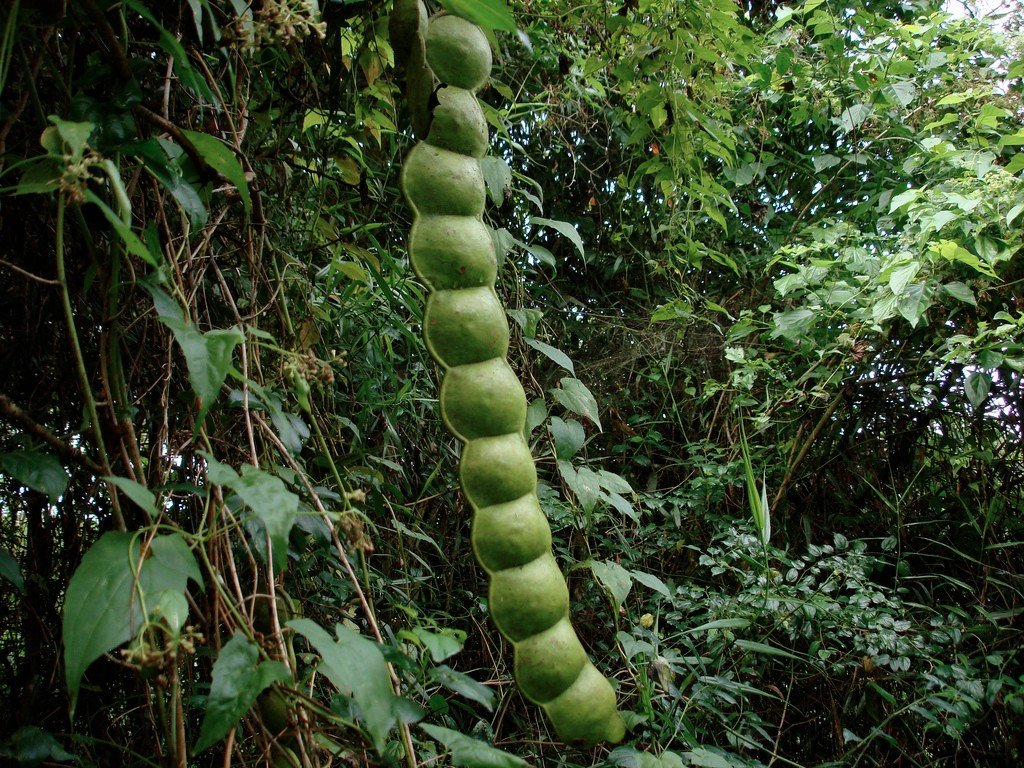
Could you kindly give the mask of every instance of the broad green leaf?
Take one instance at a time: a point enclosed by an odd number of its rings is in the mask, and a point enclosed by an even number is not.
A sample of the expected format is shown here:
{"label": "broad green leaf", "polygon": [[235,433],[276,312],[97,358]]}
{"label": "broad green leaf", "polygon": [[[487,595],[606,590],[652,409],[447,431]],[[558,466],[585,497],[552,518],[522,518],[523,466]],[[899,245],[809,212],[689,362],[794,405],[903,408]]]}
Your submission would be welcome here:
{"label": "broad green leaf", "polygon": [[907,287],[903,295],[899,297],[898,308],[901,314],[915,329],[924,314],[931,305],[929,292],[924,284],[916,283]]}
{"label": "broad green leaf", "polygon": [[586,436],[583,426],[573,419],[565,421],[556,416],[552,416],[549,428],[555,448],[555,454],[558,459],[569,459],[576,454],[585,443]]}
{"label": "broad green leaf", "polygon": [[671,599],[672,595],[668,586],[658,577],[646,572],[635,570],[629,572],[634,580],[663,595],[667,598]]}
{"label": "broad green leaf", "polygon": [[774,327],[771,334],[773,338],[779,336],[795,341],[802,340],[818,321],[820,314],[809,308],[804,307],[779,313],[774,313],[773,318]]}
{"label": "broad green leaf", "polygon": [[271,540],[273,564],[276,572],[281,574],[287,565],[288,537],[293,526],[298,509],[298,496],[290,491],[279,477],[249,465],[243,465],[240,477],[231,480],[228,484],[262,522]]}
{"label": "broad green leaf", "polygon": [[336,626],[336,640],[314,622],[307,619],[298,619],[287,624],[307,639],[321,656],[319,668],[342,695],[353,699],[359,710],[362,722],[379,753],[383,752],[386,738],[390,730],[400,722],[413,722],[418,710],[410,701],[394,695],[390,678],[383,654],[375,643],[340,624]]}
{"label": "broad green leaf", "polygon": [[614,610],[618,611],[630,592],[632,585],[632,577],[629,571],[613,561],[601,561],[593,560],[589,563],[597,580],[608,592],[612,598]]}
{"label": "broad green leaf", "polygon": [[553,362],[566,370],[574,376],[575,376],[574,366],[570,358],[562,351],[546,343],[530,337],[525,337],[524,342],[547,357]]}
{"label": "broad green leaf", "polygon": [[193,390],[200,399],[201,406],[197,421],[197,428],[217,397],[231,367],[234,348],[245,339],[239,328],[201,333],[191,324],[186,322],[181,307],[157,286],[147,284],[160,320],[171,330],[184,354]]}
{"label": "broad green leaf", "polygon": [[611,493],[601,492],[600,497],[621,514],[637,523],[640,523],[640,517],[632,503],[619,494],[612,492]]}
{"label": "broad green leaf", "polygon": [[559,460],[557,464],[561,476],[575,496],[582,510],[589,515],[594,509],[601,494],[596,474],[587,467],[574,468],[569,461]]}
{"label": "broad green leaf", "polygon": [[588,420],[596,426],[602,432],[596,400],[588,388],[578,379],[566,377],[560,380],[560,387],[549,390],[553,398],[566,409]]}
{"label": "broad green leaf", "polygon": [[22,484],[49,497],[55,503],[64,493],[70,480],[65,468],[55,456],[35,451],[20,451],[0,454],[0,469],[9,474]]}
{"label": "broad green leaf", "polygon": [[610,492],[621,494],[631,494],[634,492],[632,486],[624,478],[617,474],[606,470],[600,469],[597,473],[601,487]]}
{"label": "broad green leaf", "polygon": [[18,561],[6,548],[0,548],[0,578],[3,578],[15,585],[18,590],[23,593],[25,592],[24,579]]}
{"label": "broad green leaf", "polygon": [[869,104],[858,103],[844,109],[840,116],[835,122],[844,132],[849,133],[853,131],[862,124],[867,117],[872,113],[872,106]]}
{"label": "broad green leaf", "polygon": [[182,129],[182,133],[191,141],[193,145],[206,162],[215,170],[229,180],[237,189],[242,202],[246,220],[250,216],[251,208],[250,192],[244,170],[231,148],[225,143],[210,134],[191,131]]}
{"label": "broad green leaf", "polygon": [[916,261],[894,268],[889,276],[889,286],[891,291],[896,295],[900,295],[906,287],[914,278],[920,270],[920,263]]}
{"label": "broad green leaf", "polygon": [[63,622],[65,673],[73,713],[82,677],[90,664],[102,655],[132,638],[148,617],[143,614],[143,601],[151,595],[157,603],[157,594],[163,590],[183,592],[190,578],[201,584],[202,578],[191,552],[179,534],[172,534],[153,538],[145,559],[141,561],[141,538],[131,533],[112,531],[104,534],[86,553],[70,580],[65,599]]}
{"label": "broad green leaf", "polygon": [[822,155],[816,155],[811,158],[814,169],[816,173],[820,173],[822,171],[839,164],[841,162],[839,157],[831,154],[824,154]]}
{"label": "broad green leaf", "polygon": [[63,625],[65,672],[73,716],[81,679],[90,664],[102,655],[130,639],[139,618],[132,615],[135,578],[134,568],[138,566],[139,542],[133,534],[114,531],[104,534],[87,552],[71,578],[66,592]]}
{"label": "broad green leaf", "polygon": [[128,478],[120,477],[104,477],[105,480],[117,486],[130,499],[142,509],[149,513],[154,518],[158,516],[157,501],[155,495],[147,488],[141,484]]}
{"label": "broad green leaf", "polygon": [[901,209],[911,203],[915,202],[921,196],[921,191],[915,188],[911,188],[893,197],[890,203],[889,212],[892,213]]}
{"label": "broad green leaf", "polygon": [[489,711],[493,711],[495,700],[495,694],[492,689],[467,675],[453,670],[446,665],[440,665],[430,671],[430,677],[434,680],[450,690],[482,705]]}
{"label": "broad green leaf", "polygon": [[514,18],[508,7],[506,0],[442,0],[442,4],[453,13],[469,20],[486,30],[502,30],[514,32],[517,28]]}
{"label": "broad green leaf", "polygon": [[505,160],[497,156],[487,155],[481,159],[481,169],[488,194],[495,207],[501,207],[504,203],[507,190],[511,189],[512,183],[512,171]]}
{"label": "broad green leaf", "polygon": [[554,229],[566,237],[573,243],[582,259],[586,260],[585,250],[583,241],[576,229],[569,222],[538,217],[531,217],[531,223],[538,226],[546,226]]}
{"label": "broad green leaf", "polygon": [[147,595],[147,608],[151,618],[155,621],[162,620],[173,636],[178,637],[181,630],[185,625],[190,609],[189,603],[183,592],[164,589],[152,594]]}
{"label": "broad green leaf", "polygon": [[929,245],[929,251],[951,262],[960,262],[995,279],[996,275],[991,266],[983,262],[976,256],[954,241],[946,240],[941,240],[936,243]]}
{"label": "broad green leaf", "polygon": [[139,583],[144,595],[166,589],[183,593],[189,579],[201,586],[204,581],[195,557],[185,540],[180,534],[173,533],[155,537],[151,540],[146,559],[140,575]]}
{"label": "broad green leaf", "polygon": [[530,765],[526,760],[498,749],[477,739],[465,735],[458,731],[435,725],[424,723],[419,726],[433,738],[440,742],[451,751],[451,765],[466,768],[526,768]]}
{"label": "broad green leaf", "polygon": [[195,187],[186,181],[183,175],[181,166],[184,158],[184,152],[181,147],[168,139],[157,138],[133,142],[124,147],[127,152],[141,159],[144,166],[164,187],[175,199],[189,219],[193,229],[197,229],[205,225],[209,217],[209,212]]}
{"label": "broad green leaf", "polygon": [[900,104],[902,107],[906,107],[913,103],[917,97],[918,89],[916,85],[910,81],[898,81],[889,83],[882,87],[881,91],[885,98],[891,102]]}
{"label": "broad green leaf", "polygon": [[988,396],[991,388],[992,380],[991,375],[984,371],[972,371],[968,375],[965,381],[965,393],[972,406],[977,409],[984,403]]}
{"label": "broad green leaf", "polygon": [[434,663],[438,663],[458,653],[463,648],[463,642],[450,633],[440,632],[435,632],[419,627],[412,628],[412,633],[428,650]]}
{"label": "broad green leaf", "polygon": [[230,487],[230,484],[239,478],[238,473],[230,466],[215,459],[213,455],[205,451],[197,452],[207,461],[206,475],[208,482],[217,485]]}
{"label": "broad green leaf", "polygon": [[236,631],[231,640],[223,646],[213,666],[211,687],[199,736],[192,752],[198,753],[226,737],[257,699],[260,694],[274,682],[284,682],[290,680],[289,670],[282,662],[274,660],[259,661],[259,649],[245,637],[241,631]]}

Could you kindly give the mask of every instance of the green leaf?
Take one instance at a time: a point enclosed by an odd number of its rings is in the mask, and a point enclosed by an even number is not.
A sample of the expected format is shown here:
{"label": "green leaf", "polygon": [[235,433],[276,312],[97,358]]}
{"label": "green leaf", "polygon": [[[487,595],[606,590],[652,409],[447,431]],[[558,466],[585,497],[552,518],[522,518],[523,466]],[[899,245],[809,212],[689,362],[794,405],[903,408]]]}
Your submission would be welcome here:
{"label": "green leaf", "polygon": [[575,496],[582,510],[588,515],[593,511],[600,496],[600,489],[596,474],[587,467],[582,467],[578,470],[573,467],[569,461],[559,460],[557,463],[561,477]]}
{"label": "green leaf", "polygon": [[899,266],[892,270],[889,276],[889,286],[891,291],[897,295],[901,294],[906,287],[914,278],[920,270],[920,263],[915,260],[909,263]]}
{"label": "green leaf", "polygon": [[584,427],[578,422],[572,419],[565,421],[554,415],[550,422],[549,428],[555,448],[556,459],[569,459],[577,453],[584,444],[586,439]]}
{"label": "green leaf", "polygon": [[484,29],[495,30],[516,31],[517,27],[513,16],[507,5],[506,0],[442,0],[444,6],[453,13],[463,17]]}
{"label": "green leaf", "polygon": [[101,199],[92,190],[85,190],[83,199],[99,208],[105,218],[114,229],[124,242],[126,250],[130,253],[138,257],[151,266],[159,267],[159,260],[133,231],[130,226]]}
{"label": "green leaf", "polygon": [[591,392],[582,382],[575,378],[564,377],[560,382],[560,387],[549,390],[553,398],[566,409],[588,420],[596,426],[598,430],[602,431],[596,400]]}
{"label": "green leaf", "polygon": [[967,377],[965,381],[965,393],[972,406],[976,409],[980,407],[988,397],[992,383],[992,379],[991,375],[984,371],[972,371]]}
{"label": "green leaf", "polygon": [[9,474],[22,484],[49,497],[55,503],[64,493],[70,480],[67,471],[58,459],[52,455],[35,451],[20,451],[0,454],[0,469]]}
{"label": "green leaf", "polygon": [[5,548],[0,548],[0,576],[15,585],[18,590],[23,593],[25,592],[24,579],[17,559]]}
{"label": "green leaf", "polygon": [[498,749],[479,740],[465,735],[458,731],[435,725],[424,723],[419,726],[433,738],[445,745],[451,752],[451,765],[466,768],[528,768],[529,764],[526,760]]}
{"label": "green leaf", "polygon": [[243,465],[241,475],[227,483],[234,490],[263,523],[270,538],[272,547],[272,559],[276,573],[282,573],[287,564],[288,537],[293,526],[298,509],[298,496],[287,489],[283,481],[278,477],[249,465]]}
{"label": "green leaf", "polygon": [[321,656],[319,668],[343,696],[352,698],[359,709],[361,720],[379,753],[383,752],[386,738],[390,730],[400,722],[412,722],[418,709],[410,702],[393,694],[389,674],[383,654],[375,643],[340,624],[336,626],[337,640],[332,639],[328,633],[311,620],[297,619],[287,624],[308,640]]}
{"label": "green leaf", "polygon": [[629,572],[634,580],[663,595],[667,598],[671,599],[672,595],[670,590],[666,584],[659,578],[651,574],[641,571],[633,570]]}
{"label": "green leaf", "polygon": [[909,285],[903,295],[899,297],[898,306],[900,314],[910,323],[912,327],[916,328],[921,318],[930,306],[931,302],[925,285],[918,283]]}
{"label": "green leaf", "polygon": [[872,105],[861,103],[855,104],[843,110],[839,118],[835,122],[844,132],[849,133],[859,127],[872,112]]}
{"label": "green leaf", "polygon": [[434,663],[438,663],[458,653],[463,648],[463,642],[450,633],[442,632],[435,632],[416,626],[412,631],[413,636],[417,638],[428,650]]}
{"label": "green leaf", "polygon": [[786,650],[768,645],[763,643],[741,639],[735,639],[734,644],[741,649],[749,652],[787,658],[802,662],[806,662],[806,657],[801,657]]}
{"label": "green leaf", "polygon": [[501,207],[505,201],[506,191],[512,188],[512,171],[505,160],[497,156],[487,155],[481,159],[481,168],[488,193],[495,207]]}
{"label": "green leaf", "polygon": [[134,503],[147,512],[154,518],[158,516],[157,501],[155,496],[149,489],[137,482],[128,478],[120,477],[105,477],[104,479],[120,488]]}
{"label": "green leaf", "polygon": [[467,675],[453,670],[446,665],[440,665],[430,671],[430,678],[452,691],[482,705],[489,711],[493,711],[495,700],[495,695],[491,688],[481,683]]}
{"label": "green leaf", "polygon": [[683,634],[695,634],[699,632],[726,629],[746,629],[750,624],[750,620],[743,618],[727,618],[712,621],[691,629],[685,630]]}
{"label": "green leaf", "polygon": [[575,376],[574,366],[570,358],[562,351],[550,345],[530,337],[525,337],[524,340],[527,344],[547,357],[552,361]]}
{"label": "green leaf", "polygon": [[193,751],[198,753],[226,737],[257,699],[259,695],[274,682],[284,682],[290,680],[289,670],[282,662],[274,660],[259,661],[259,649],[245,637],[241,631],[236,631],[231,640],[223,646],[212,670],[212,682],[199,737]]}
{"label": "green leaf", "polygon": [[805,307],[799,309],[789,310],[779,313],[774,313],[773,318],[774,327],[771,334],[773,338],[779,336],[795,341],[801,340],[818,321],[820,314],[809,308]]}
{"label": "green leaf", "polygon": [[216,398],[231,367],[234,348],[245,339],[238,327],[226,330],[213,330],[203,334],[184,319],[184,314],[180,306],[157,286],[147,283],[147,288],[153,297],[155,307],[161,322],[171,330],[184,354],[191,384],[201,404],[197,422],[197,429]]}
{"label": "green leaf", "polygon": [[576,229],[569,222],[538,217],[531,217],[531,223],[535,225],[549,227],[557,231],[566,237],[573,243],[582,259],[586,261],[585,249],[583,241]]}
{"label": "green leaf", "polygon": [[250,192],[244,170],[230,147],[222,141],[208,134],[183,129],[182,133],[188,138],[205,161],[215,170],[231,182],[237,190],[241,199],[246,219],[250,217],[251,207]]}
{"label": "green leaf", "polygon": [[603,561],[591,560],[589,564],[597,580],[607,591],[612,598],[614,610],[618,611],[628,595],[632,586],[632,577],[629,571],[613,561]]}
{"label": "green leaf", "polygon": [[23,726],[14,732],[11,738],[12,751],[10,756],[14,757],[21,768],[35,768],[40,765],[47,764],[70,762],[80,762],[78,757],[67,752],[53,734],[36,726]]}
{"label": "green leaf", "polygon": [[143,600],[164,590],[183,592],[190,578],[202,584],[201,574],[187,545],[178,533],[152,539],[145,561],[141,561],[141,538],[135,534],[113,531],[104,534],[86,553],[70,581],[66,592],[63,625],[65,673],[73,714],[82,676],[93,661],[133,637],[148,617],[143,612]]}

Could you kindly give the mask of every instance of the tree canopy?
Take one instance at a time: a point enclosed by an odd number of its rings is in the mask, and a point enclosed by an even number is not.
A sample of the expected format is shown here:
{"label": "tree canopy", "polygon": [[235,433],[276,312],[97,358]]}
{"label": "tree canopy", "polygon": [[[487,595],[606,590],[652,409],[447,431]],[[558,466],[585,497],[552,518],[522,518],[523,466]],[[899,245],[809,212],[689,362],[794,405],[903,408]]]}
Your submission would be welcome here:
{"label": "tree canopy", "polygon": [[495,65],[480,95],[491,138],[482,169],[499,268],[496,286],[513,329],[509,359],[528,393],[527,438],[540,475],[539,497],[569,589],[573,622],[591,659],[614,683],[629,732],[621,745],[567,749],[512,683],[512,654],[490,622],[485,572],[472,558],[468,508],[458,488],[459,443],[445,431],[438,407],[438,370],[421,337],[426,288],[409,267],[410,210],[400,191],[400,169],[416,139],[388,23],[392,0],[87,0],[4,3],[0,44],[0,704],[0,755],[24,765],[542,765],[686,766],[1019,765],[1024,724],[1024,259],[1024,27],[1019,0],[981,14],[974,4],[925,0],[615,0],[436,0],[427,8],[465,16],[487,32]]}

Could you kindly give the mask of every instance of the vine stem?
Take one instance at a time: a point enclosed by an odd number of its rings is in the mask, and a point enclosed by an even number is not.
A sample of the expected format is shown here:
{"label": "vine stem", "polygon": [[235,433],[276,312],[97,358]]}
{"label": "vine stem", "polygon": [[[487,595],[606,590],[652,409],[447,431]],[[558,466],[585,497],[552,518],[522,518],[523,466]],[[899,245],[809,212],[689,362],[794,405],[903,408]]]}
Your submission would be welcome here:
{"label": "vine stem", "polygon": [[[257,413],[256,421],[270,440],[276,445],[282,457],[297,474],[309,494],[316,508],[330,529],[334,546],[337,551],[338,558],[353,586],[371,631],[378,642],[383,644],[384,640],[376,620],[373,608],[361,585],[349,559],[347,552],[337,533],[337,529],[306,474],[290,454],[285,446],[265,421]],[[399,728],[405,748],[407,768],[416,768],[417,763],[410,730],[407,723],[399,723]],[[391,662],[386,662],[395,695],[400,695],[400,680]]]}
{"label": "vine stem", "polygon": [[[57,279],[60,286],[60,294],[75,362],[76,370],[88,413],[96,446],[100,455],[100,464],[107,478],[112,475],[108,456],[100,425],[96,403],[90,385],[77,333],[67,282],[64,255],[64,222],[66,206],[65,193],[58,195],[56,227],[56,263]],[[127,530],[124,518],[120,508],[115,487],[108,480],[107,484],[111,502],[111,508],[116,526],[121,531]]]}

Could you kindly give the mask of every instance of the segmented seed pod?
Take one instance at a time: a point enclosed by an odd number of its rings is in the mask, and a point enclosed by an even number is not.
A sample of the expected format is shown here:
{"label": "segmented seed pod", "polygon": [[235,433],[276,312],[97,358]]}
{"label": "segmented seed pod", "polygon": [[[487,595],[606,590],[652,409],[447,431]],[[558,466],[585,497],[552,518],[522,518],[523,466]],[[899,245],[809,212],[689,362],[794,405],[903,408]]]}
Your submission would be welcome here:
{"label": "segmented seed pod", "polygon": [[472,541],[475,556],[490,576],[489,605],[493,622],[514,647],[516,679],[524,696],[545,709],[561,740],[591,746],[603,741],[618,742],[625,734],[612,686],[590,662],[570,622],[568,589],[551,550],[551,532],[536,495],[537,473],[525,436],[526,398],[522,387],[506,359],[510,335],[505,313],[493,287],[498,272],[494,241],[482,218],[486,192],[480,162],[488,147],[487,125],[475,93],[490,75],[491,51],[485,35],[471,22],[448,13],[427,19],[421,2],[414,9],[410,0],[397,0],[391,28],[399,38],[394,50],[405,55],[408,95],[415,133],[423,139],[407,156],[402,173],[402,188],[414,214],[409,249],[412,267],[429,290],[422,328],[428,349],[444,371],[440,394],[441,413],[449,430],[464,443],[459,472],[464,495],[473,512]]}

